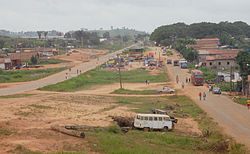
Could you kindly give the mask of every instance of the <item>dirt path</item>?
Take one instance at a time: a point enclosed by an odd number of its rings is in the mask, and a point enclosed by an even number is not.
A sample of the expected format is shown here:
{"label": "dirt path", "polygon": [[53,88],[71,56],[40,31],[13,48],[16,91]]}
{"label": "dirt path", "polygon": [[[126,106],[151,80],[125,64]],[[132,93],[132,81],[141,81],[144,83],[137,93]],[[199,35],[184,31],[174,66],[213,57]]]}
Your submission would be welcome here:
{"label": "dirt path", "polygon": [[[10,95],[27,91],[34,90],[38,88],[43,87],[47,85],[55,84],[62,81],[66,80],[65,74],[67,73],[69,74],[68,77],[73,77],[77,76],[77,70],[81,71],[82,73],[95,68],[96,67],[106,62],[108,59],[113,58],[118,54],[122,53],[122,52],[128,48],[130,48],[128,47],[118,51],[102,56],[89,62],[79,64],[75,66],[70,70],[72,71],[67,70],[60,72],[45,78],[39,80],[28,82],[24,84],[14,86],[6,88],[0,89],[0,96],[5,95]],[[133,45],[129,46],[131,47],[135,45]]]}
{"label": "dirt path", "polygon": [[[180,79],[179,84],[172,82],[177,89],[181,89],[181,83],[184,82],[185,88],[180,92],[190,97],[205,111],[221,126],[224,128],[226,134],[230,135],[234,138],[240,143],[242,143],[246,145],[249,150],[250,148],[250,111],[244,106],[235,103],[230,99],[226,96],[221,95],[215,95],[208,92],[208,88],[204,86],[199,86],[201,87],[194,86],[190,83],[186,84],[186,77],[190,77],[190,75],[186,69],[182,69],[179,67],[175,67],[172,65],[167,65],[170,76],[173,82],[177,74]],[[204,101],[200,101],[198,95],[199,92],[206,92],[208,98]],[[181,59],[175,54],[169,58],[176,59]]]}

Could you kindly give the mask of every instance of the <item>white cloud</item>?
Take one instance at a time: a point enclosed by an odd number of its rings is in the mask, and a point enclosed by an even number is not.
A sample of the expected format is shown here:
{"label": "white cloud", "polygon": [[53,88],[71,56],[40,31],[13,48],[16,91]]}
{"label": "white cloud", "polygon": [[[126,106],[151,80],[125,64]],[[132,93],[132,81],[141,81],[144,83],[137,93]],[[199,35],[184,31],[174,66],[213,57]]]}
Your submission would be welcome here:
{"label": "white cloud", "polygon": [[250,24],[250,10],[249,12],[250,1],[244,0],[194,0],[0,0],[0,29],[4,29],[16,31],[20,31],[37,30],[41,29],[46,30],[56,29],[65,31],[82,28],[83,27],[91,29],[108,28],[111,26],[117,27],[121,27],[125,26],[130,28],[134,28],[139,30],[152,31],[159,26],[176,22],[184,22],[189,23],[205,21],[217,22],[222,21],[234,21],[241,20]]}

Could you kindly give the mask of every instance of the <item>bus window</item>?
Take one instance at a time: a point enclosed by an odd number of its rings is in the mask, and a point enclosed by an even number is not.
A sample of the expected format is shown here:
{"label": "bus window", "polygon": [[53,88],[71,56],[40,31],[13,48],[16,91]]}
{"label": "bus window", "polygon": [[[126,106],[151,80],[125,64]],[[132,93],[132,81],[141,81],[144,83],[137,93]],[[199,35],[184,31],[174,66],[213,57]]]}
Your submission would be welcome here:
{"label": "bus window", "polygon": [[154,119],[151,117],[149,117],[149,121],[152,121]]}
{"label": "bus window", "polygon": [[144,120],[148,120],[148,117],[144,117]]}
{"label": "bus window", "polygon": [[170,119],[168,117],[164,117],[164,121],[169,121]]}
{"label": "bus window", "polygon": [[141,115],[140,120],[143,120],[143,117]]}
{"label": "bus window", "polygon": [[159,117],[159,121],[162,121],[162,117]]}
{"label": "bus window", "polygon": [[158,121],[157,117],[154,117],[154,121]]}
{"label": "bus window", "polygon": [[137,119],[140,119],[140,117],[141,116],[137,115]]}

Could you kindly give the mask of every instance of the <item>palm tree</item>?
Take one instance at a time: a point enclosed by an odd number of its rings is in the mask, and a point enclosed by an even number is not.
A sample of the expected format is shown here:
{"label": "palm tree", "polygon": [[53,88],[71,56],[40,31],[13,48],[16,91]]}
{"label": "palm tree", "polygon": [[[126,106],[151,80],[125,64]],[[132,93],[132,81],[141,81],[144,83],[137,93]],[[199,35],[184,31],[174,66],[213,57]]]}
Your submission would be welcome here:
{"label": "palm tree", "polygon": [[42,31],[37,31],[37,33],[40,40],[41,38]]}
{"label": "palm tree", "polygon": [[48,33],[48,31],[45,31],[42,33],[44,33],[45,41]]}

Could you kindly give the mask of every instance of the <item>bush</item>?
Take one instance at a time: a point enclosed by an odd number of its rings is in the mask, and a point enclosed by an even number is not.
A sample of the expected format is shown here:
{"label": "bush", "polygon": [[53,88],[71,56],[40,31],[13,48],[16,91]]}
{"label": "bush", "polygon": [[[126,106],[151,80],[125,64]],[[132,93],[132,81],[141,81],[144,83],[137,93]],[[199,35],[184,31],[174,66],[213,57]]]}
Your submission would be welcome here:
{"label": "bush", "polygon": [[116,125],[108,127],[107,131],[110,133],[119,134],[121,133],[121,130],[119,126]]}
{"label": "bush", "polygon": [[216,85],[219,87],[222,91],[230,91],[230,83],[221,83]]}

